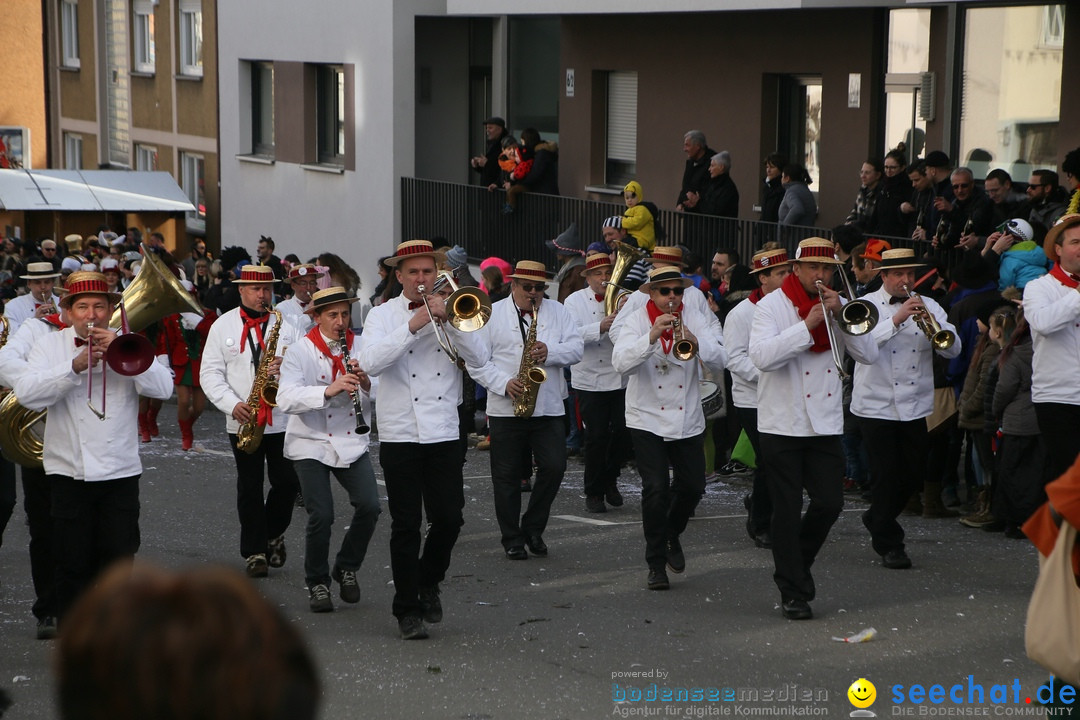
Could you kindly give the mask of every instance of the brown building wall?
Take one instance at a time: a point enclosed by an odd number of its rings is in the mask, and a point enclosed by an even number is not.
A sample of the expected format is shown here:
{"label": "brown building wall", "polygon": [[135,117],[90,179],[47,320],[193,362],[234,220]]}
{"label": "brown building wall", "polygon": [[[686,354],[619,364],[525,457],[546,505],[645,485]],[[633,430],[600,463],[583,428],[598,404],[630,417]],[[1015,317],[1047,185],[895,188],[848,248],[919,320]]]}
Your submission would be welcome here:
{"label": "brown building wall", "polygon": [[46,131],[44,55],[42,45],[42,7],[39,0],[8,0],[4,4],[4,40],[0,45],[0,64],[5,70],[0,76],[0,125],[26,127],[30,129],[30,154],[24,160],[26,167],[45,168],[47,161],[47,135]]}
{"label": "brown building wall", "polygon": [[[177,133],[207,137],[216,137],[218,133],[217,110],[217,65],[216,16],[215,3],[204,0],[202,16],[203,44],[203,74],[201,79],[179,78],[176,83],[177,121]],[[175,42],[177,31],[172,27],[167,31],[160,34],[168,36],[170,42]]]}
{"label": "brown building wall", "polygon": [[[562,67],[575,69],[576,97],[560,99],[560,189],[569,196],[588,197],[584,186],[602,181],[603,157],[603,71],[634,70],[638,72],[638,139],[637,174],[647,197],[663,208],[673,208],[680,188],[685,158],[681,139],[687,130],[702,129],[714,151],[729,150],[733,159],[732,175],[740,191],[740,217],[754,220],[764,156],[776,148],[762,138],[773,136],[763,128],[776,124],[774,100],[762,92],[771,75],[821,75],[823,96],[820,168],[823,178],[818,225],[838,224],[850,210],[859,186],[858,167],[878,147],[879,121],[877,109],[882,73],[884,11],[872,9],[844,10],[750,12],[680,15],[566,17],[563,21]],[[847,101],[848,73],[862,74],[861,108],[849,110]]]}
{"label": "brown building wall", "polygon": [[[153,75],[140,74],[132,70],[130,77],[132,123],[134,127],[145,128],[168,132],[172,132],[172,86],[174,81],[172,75],[173,31],[174,23],[170,13],[170,3],[165,2],[157,5],[154,9],[155,37],[155,71]],[[133,55],[130,59],[130,67],[135,68]],[[162,161],[159,148],[159,169]]]}
{"label": "brown building wall", "polygon": [[[81,0],[78,5],[78,29],[80,69],[60,68],[59,77],[62,116],[67,118],[92,121],[97,120],[96,101],[95,50],[96,46],[94,6],[93,0]],[[97,162],[96,147],[92,156],[86,143],[90,139],[84,136],[84,162],[90,167],[96,167]],[[54,12],[55,22],[59,24],[59,12]],[[58,24],[54,28],[59,42]],[[55,61],[59,64],[62,59],[58,57]],[[58,138],[59,144],[62,148],[62,139]]]}

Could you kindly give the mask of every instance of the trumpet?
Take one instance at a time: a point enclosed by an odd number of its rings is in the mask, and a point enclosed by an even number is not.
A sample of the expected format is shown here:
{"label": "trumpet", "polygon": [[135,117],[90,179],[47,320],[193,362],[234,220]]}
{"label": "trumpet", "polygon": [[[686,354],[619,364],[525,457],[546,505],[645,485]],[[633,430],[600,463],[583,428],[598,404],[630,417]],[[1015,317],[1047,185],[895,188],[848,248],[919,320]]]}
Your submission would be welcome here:
{"label": "trumpet", "polygon": [[819,298],[824,314],[824,320],[831,351],[832,359],[841,379],[846,379],[850,377],[844,367],[843,353],[837,342],[837,340],[830,317],[830,313],[827,307],[823,290],[825,286],[819,279],[814,283],[818,291]]}
{"label": "trumpet", "polygon": [[[358,389],[349,393],[354,405],[354,413],[356,421],[355,431],[357,435],[364,435],[369,433],[370,429],[363,416],[361,400],[361,391]],[[341,350],[342,360],[346,368],[346,372],[350,372],[349,366],[351,359],[348,348],[347,335],[345,331],[341,331],[339,339]]]}
{"label": "trumpet", "polygon": [[692,359],[697,356],[698,348],[697,343],[686,337],[684,326],[680,315],[676,315],[674,311],[674,301],[669,301],[669,314],[673,315],[672,329],[673,335],[676,339],[672,349],[672,355],[677,359],[684,362]]}
{"label": "trumpet", "polygon": [[47,290],[42,290],[39,294],[35,292],[31,293],[36,304],[35,311],[41,308],[45,309],[45,315],[54,314],[57,310],[51,299],[51,291]]}
{"label": "trumpet", "polygon": [[[437,293],[448,285],[452,291],[445,301],[448,323],[460,332],[472,332],[484,326],[490,318],[492,309],[490,297],[483,290],[473,287],[458,287],[450,272],[444,270],[439,273],[433,286],[432,293]],[[453,345],[441,320],[435,318],[431,311],[428,292],[422,283],[418,288],[433,327],[437,341],[450,360],[460,369],[464,369],[464,360]]]}
{"label": "trumpet", "polygon": [[914,317],[917,325],[927,337],[934,349],[943,351],[948,349],[955,343],[956,335],[952,331],[942,328],[934,316],[926,307],[918,293],[909,289],[907,285],[902,285],[904,292],[911,298],[919,300],[921,304]]}

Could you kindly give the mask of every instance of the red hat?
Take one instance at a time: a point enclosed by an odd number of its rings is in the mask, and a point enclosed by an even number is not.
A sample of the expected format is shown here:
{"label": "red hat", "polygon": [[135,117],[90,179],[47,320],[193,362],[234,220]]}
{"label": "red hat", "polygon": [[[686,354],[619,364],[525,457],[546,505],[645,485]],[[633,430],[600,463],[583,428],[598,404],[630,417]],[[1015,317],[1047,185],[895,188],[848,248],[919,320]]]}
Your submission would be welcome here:
{"label": "red hat", "polygon": [[864,259],[881,262],[883,252],[891,249],[891,244],[886,241],[879,239],[869,239],[866,244],[866,249],[861,256]]}
{"label": "red hat", "polygon": [[244,265],[241,270],[241,277],[233,281],[234,284],[274,284],[276,280],[272,269],[268,266]]}

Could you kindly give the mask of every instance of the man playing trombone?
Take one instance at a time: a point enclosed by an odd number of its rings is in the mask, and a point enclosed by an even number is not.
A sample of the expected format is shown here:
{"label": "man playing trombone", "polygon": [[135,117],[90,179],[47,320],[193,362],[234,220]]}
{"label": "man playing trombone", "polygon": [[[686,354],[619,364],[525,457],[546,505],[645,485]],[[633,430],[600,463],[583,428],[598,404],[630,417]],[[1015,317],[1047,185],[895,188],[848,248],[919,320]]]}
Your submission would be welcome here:
{"label": "man playing trombone", "polygon": [[[841,263],[834,255],[834,243],[819,237],[801,241],[792,264],[792,272],[777,291],[764,296],[756,305],[748,346],[750,359],[760,372],[758,384],[758,425],[761,453],[773,506],[771,529],[775,570],[774,579],[780,591],[783,617],[800,620],[812,618],[810,604],[817,592],[809,569],[842,508],[845,463],[840,440],[843,428],[841,373],[845,348],[858,362],[871,363],[877,359],[877,346],[867,334],[856,336],[834,330],[842,305],[841,296],[827,286]],[[804,488],[811,499],[805,515],[800,518]]]}
{"label": "man playing trombone", "polygon": [[162,399],[171,397],[173,384],[169,369],[154,361],[137,376],[118,374],[102,360],[117,334],[107,327],[120,295],[108,292],[105,276],[96,272],[72,272],[60,303],[72,326],[41,336],[28,355],[28,367],[16,381],[14,390],[22,406],[34,411],[48,409],[43,456],[45,474],[52,493],[52,515],[54,520],[55,594],[57,614],[61,618],[79,593],[91,584],[96,574],[115,560],[132,557],[139,548],[139,481],[142,471],[136,444],[138,395]]}

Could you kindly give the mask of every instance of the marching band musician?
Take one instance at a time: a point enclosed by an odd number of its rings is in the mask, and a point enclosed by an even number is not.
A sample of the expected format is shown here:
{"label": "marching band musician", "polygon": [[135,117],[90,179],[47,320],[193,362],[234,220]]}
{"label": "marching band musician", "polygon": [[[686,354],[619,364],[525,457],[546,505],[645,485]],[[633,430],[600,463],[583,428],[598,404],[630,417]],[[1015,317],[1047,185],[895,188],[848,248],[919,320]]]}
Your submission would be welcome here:
{"label": "marching band musician", "polygon": [[[760,372],[758,383],[758,428],[761,453],[773,507],[771,529],[775,570],[774,579],[780,591],[783,617],[796,620],[811,619],[815,585],[809,569],[842,508],[845,463],[840,440],[843,422],[840,368],[844,348],[859,362],[874,363],[878,349],[871,337],[833,333],[827,316],[839,312],[842,304],[839,294],[828,287],[836,268],[842,264],[835,256],[833,242],[822,238],[809,238],[799,243],[791,273],[777,291],[757,302],[749,342],[749,357]],[[804,488],[811,499],[805,515],[800,518]],[[833,348],[830,334],[840,346]]]}
{"label": "marching band musician", "polygon": [[[947,359],[957,356],[962,349],[954,327],[948,323],[946,313],[933,299],[909,295],[906,289],[915,287],[915,269],[922,266],[911,249],[884,250],[880,267],[881,288],[863,297],[877,307],[879,321],[869,333],[878,346],[878,360],[872,364],[856,363],[850,412],[857,417],[863,437],[870,451],[868,455],[874,478],[870,508],[861,517],[870,532],[874,551],[881,556],[883,566],[890,569],[911,568],[911,561],[904,549],[904,530],[896,520],[912,495],[922,486],[928,452],[928,430],[925,418],[933,413],[933,352]],[[947,348],[935,348],[917,323],[922,312],[930,312],[943,331],[949,331],[956,340]]]}
{"label": "marching band musician", "polygon": [[[69,277],[60,306],[65,309],[72,326],[39,337],[28,357],[28,366],[13,388],[21,404],[29,410],[49,410],[44,437],[43,466],[51,491],[54,538],[56,609],[60,619],[80,592],[90,584],[96,574],[117,559],[133,557],[139,547],[139,480],[142,470],[135,442],[138,396],[164,399],[172,395],[172,379],[166,367],[156,362],[136,376],[119,375],[101,361],[117,334],[107,326],[120,295],[108,292],[105,277],[98,272],[75,272]],[[89,406],[88,397],[105,417],[98,416]]]}
{"label": "marching band musician", "polygon": [[292,297],[283,301],[277,305],[277,309],[284,314],[292,316],[302,327],[305,332],[310,331],[315,324],[310,315],[306,314],[306,310],[312,299],[312,295],[318,288],[318,279],[325,275],[312,264],[301,264],[290,267],[285,280],[291,287],[294,293]]}
{"label": "marching band musician", "polygon": [[[283,451],[287,419],[280,410],[261,402],[257,410],[247,402],[269,337],[277,321],[269,311],[275,280],[272,268],[268,266],[244,265],[239,278],[233,281],[239,291],[240,305],[220,316],[207,335],[200,372],[200,381],[207,398],[226,415],[226,426],[237,469],[237,507],[240,524],[240,552],[245,559],[247,576],[255,578],[267,577],[268,567],[281,568],[286,558],[284,534],[290,523],[293,505],[298,489],[298,481],[292,463],[284,457]],[[250,455],[238,447],[238,432],[252,417],[254,412],[258,423],[264,424],[262,441]],[[279,330],[278,353],[282,352],[300,332],[284,314]],[[282,359],[279,355],[269,363],[269,377],[277,377]],[[271,488],[263,498],[264,464]]]}
{"label": "marching band musician", "polygon": [[623,506],[623,499],[617,485],[622,460],[626,455],[630,440],[625,421],[625,378],[616,371],[611,363],[613,345],[608,332],[617,314],[604,315],[605,282],[610,279],[612,264],[607,253],[590,253],[586,259],[585,279],[588,286],[567,297],[565,306],[577,323],[584,340],[584,353],[581,361],[571,366],[571,384],[577,392],[585,427],[584,450],[585,462],[584,485],[587,511],[595,513],[606,511],[605,500],[614,507]]}
{"label": "marching band musician", "polygon": [[[568,393],[562,369],[582,360],[585,345],[573,316],[558,302],[544,300],[548,277],[543,263],[522,259],[508,277],[512,280],[511,295],[493,304],[490,322],[462,342],[469,374],[489,391],[487,411],[491,436],[491,469],[495,508],[506,558],[513,560],[527,560],[526,546],[536,557],[546,557],[549,551],[542,537],[566,468],[564,400]],[[536,477],[526,510],[522,515],[521,461],[530,448],[536,463]],[[546,371],[546,379],[530,389],[522,380],[522,370],[530,366]],[[528,346],[529,337],[535,337],[535,342]]]}
{"label": "marching band musician", "polygon": [[[741,427],[745,431],[758,458],[762,455],[758,431],[758,400],[757,396],[759,371],[749,358],[750,333],[757,303],[766,295],[780,288],[791,270],[787,252],[782,247],[761,250],[753,256],[751,273],[758,279],[760,286],[728,313],[724,326],[727,367],[732,377],[732,400]],[[772,507],[763,463],[759,461],[754,475],[752,492],[743,499],[748,511],[747,526],[748,533],[758,547],[771,548],[772,544],[770,530]]]}
{"label": "marching band musician", "polygon": [[[341,600],[348,603],[360,602],[360,589],[355,574],[363,562],[381,510],[374,472],[369,457],[369,433],[358,433],[357,407],[370,418],[371,380],[355,361],[360,341],[349,329],[353,301],[340,286],[315,292],[305,310],[317,323],[284,357],[278,396],[280,409],[290,415],[285,435],[284,455],[294,463],[308,513],[304,566],[311,610],[316,613],[334,610],[329,590],[332,580],[338,583]],[[334,515],[330,481],[331,472],[346,491],[354,511],[331,570],[328,557]],[[342,357],[347,356],[352,365],[346,367]],[[343,334],[347,347],[339,345]]]}
{"label": "marching band musician", "polygon": [[[378,378],[382,397],[391,399],[378,405],[380,464],[383,470],[391,521],[390,554],[395,593],[392,608],[403,640],[428,638],[426,623],[439,623],[443,617],[439,585],[444,579],[463,520],[464,497],[462,468],[465,450],[460,442],[458,407],[461,397],[461,373],[442,350],[431,323],[432,316],[455,333],[448,322],[443,297],[431,294],[443,256],[426,240],[412,240],[398,244],[394,256],[386,260],[402,286],[402,294],[373,308],[367,317],[357,360],[370,376]],[[428,519],[426,538],[422,538],[422,515]],[[425,296],[431,310],[425,308]]]}
{"label": "marching band musician", "polygon": [[[683,311],[683,301],[693,280],[683,277],[677,266],[654,268],[636,293],[648,297],[648,304],[631,312],[623,307],[624,327],[614,347],[612,362],[616,371],[629,376],[626,394],[626,423],[632,433],[638,470],[642,480],[642,515],[648,568],[647,587],[651,590],[664,590],[670,587],[665,566],[675,573],[682,573],[686,567],[680,537],[705,490],[704,445],[705,420],[701,405],[699,383],[701,376],[699,360],[707,365],[723,364],[723,349],[719,343],[699,342],[695,330],[704,336],[708,327],[704,315]],[[677,344],[684,340],[698,344],[695,356],[679,359]],[[669,465],[674,469],[674,479],[669,482]]]}
{"label": "marching band musician", "polygon": [[[206,396],[201,387],[200,374],[201,359],[209,330],[217,318],[216,311],[205,307],[203,315],[187,312],[173,314],[162,319],[158,337],[158,353],[165,356],[173,372],[177,398],[177,419],[181,431],[182,451],[190,450],[193,445],[193,426],[205,409]],[[198,294],[190,281],[182,280],[182,284],[198,304]]]}
{"label": "marching band musician", "polygon": [[30,318],[39,318],[56,313],[59,305],[60,297],[54,293],[54,286],[60,275],[51,262],[29,262],[26,267],[27,274],[18,277],[27,281],[28,293],[16,297],[4,304],[4,315],[11,324],[10,333],[13,334],[24,321]]}
{"label": "marching band musician", "polygon": [[[53,522],[50,509],[51,502],[49,486],[44,469],[39,465],[20,465],[24,502],[30,540],[29,549],[32,582],[36,598],[31,611],[37,621],[37,639],[53,639],[57,631],[57,612],[55,604],[55,564],[53,552]],[[29,368],[28,361],[31,350],[40,337],[67,328],[67,311],[60,307],[58,313],[45,316],[33,322],[25,322],[9,335],[8,341],[0,350],[0,387],[13,388],[18,378]]]}

